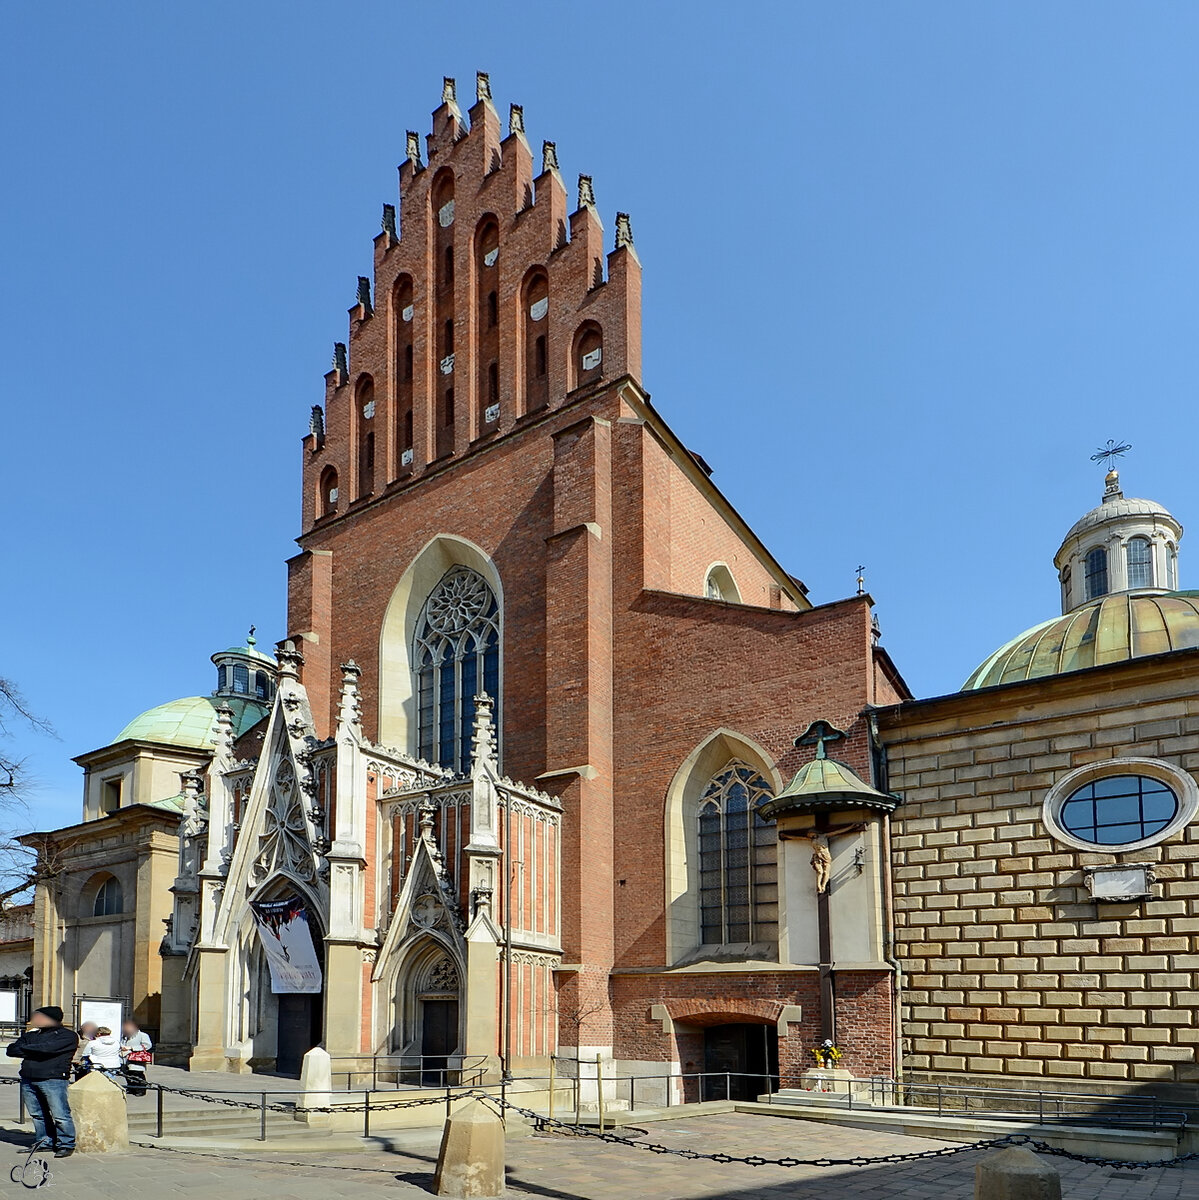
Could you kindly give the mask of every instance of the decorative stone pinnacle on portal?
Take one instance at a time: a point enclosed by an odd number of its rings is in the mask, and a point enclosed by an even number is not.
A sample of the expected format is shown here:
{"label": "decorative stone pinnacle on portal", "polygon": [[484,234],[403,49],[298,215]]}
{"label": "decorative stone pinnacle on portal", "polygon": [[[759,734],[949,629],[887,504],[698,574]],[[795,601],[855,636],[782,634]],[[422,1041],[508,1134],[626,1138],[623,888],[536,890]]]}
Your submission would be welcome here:
{"label": "decorative stone pinnacle on portal", "polygon": [[825,747],[826,742],[838,740],[845,738],[845,733],[824,720],[817,720],[810,725],[803,735],[796,738],[793,744],[797,747],[808,745],[816,745],[815,758],[820,759],[827,758]]}
{"label": "decorative stone pinnacle on portal", "polygon": [[383,206],[381,225],[382,231],[394,240],[398,238],[396,214],[396,209],[394,205],[386,203]]}
{"label": "decorative stone pinnacle on portal", "polygon": [[342,665],[342,686],[340,702],[339,721],[344,725],[356,727],[360,724],[361,712],[359,685],[361,670],[352,659]]}
{"label": "decorative stone pinnacle on portal", "polygon": [[581,173],[578,177],[578,202],[577,206],[580,210],[585,207],[595,208],[596,202],[592,177]]}
{"label": "decorative stone pinnacle on portal", "polygon": [[472,747],[472,761],[475,766],[495,760],[495,733],[493,717],[494,701],[490,695],[482,693],[474,697],[475,708]]}
{"label": "decorative stone pinnacle on portal", "polygon": [[289,639],[277,644],[276,656],[279,666],[279,673],[280,679],[298,680],[300,670],[304,661],[303,656],[297,649],[294,642]]}
{"label": "decorative stone pinnacle on portal", "polygon": [[334,370],[344,376],[348,376],[348,357],[345,343],[337,342],[334,345],[334,350],[332,364]]}
{"label": "decorative stone pinnacle on portal", "polygon": [[421,803],[419,809],[419,836],[425,841],[436,848],[433,828],[434,808],[431,802],[426,798]]}
{"label": "decorative stone pinnacle on portal", "polygon": [[615,246],[618,250],[623,247],[633,248],[634,244],[630,215],[618,212],[616,216],[615,239]]}
{"label": "decorative stone pinnacle on portal", "polygon": [[420,137],[417,132],[409,130],[406,134],[406,157],[416,172],[424,168],[421,160]]}
{"label": "decorative stone pinnacle on portal", "polygon": [[476,72],[476,97],[477,101],[490,101],[492,97],[489,75],[484,72]]}
{"label": "decorative stone pinnacle on portal", "polygon": [[557,172],[559,168],[555,142],[548,141],[543,141],[543,150],[542,173],[553,171]]}
{"label": "decorative stone pinnacle on portal", "polygon": [[456,80],[452,77],[443,77],[442,103],[450,105],[456,104]]}
{"label": "decorative stone pinnacle on portal", "polygon": [[525,129],[523,107],[517,104],[510,104],[509,127],[509,131],[510,135],[517,134],[524,135]]}
{"label": "decorative stone pinnacle on portal", "polygon": [[373,307],[371,295],[371,284],[369,278],[360,276],[357,280],[357,305],[361,306],[364,310],[366,315],[369,316],[373,314]]}
{"label": "decorative stone pinnacle on portal", "polygon": [[216,736],[217,757],[231,756],[234,739],[234,714],[232,709],[227,703],[223,703],[216,708],[216,724],[214,728]]}
{"label": "decorative stone pinnacle on portal", "polygon": [[195,837],[203,828],[206,822],[201,791],[203,776],[199,771],[180,772],[183,799],[182,818],[182,829],[185,836]]}

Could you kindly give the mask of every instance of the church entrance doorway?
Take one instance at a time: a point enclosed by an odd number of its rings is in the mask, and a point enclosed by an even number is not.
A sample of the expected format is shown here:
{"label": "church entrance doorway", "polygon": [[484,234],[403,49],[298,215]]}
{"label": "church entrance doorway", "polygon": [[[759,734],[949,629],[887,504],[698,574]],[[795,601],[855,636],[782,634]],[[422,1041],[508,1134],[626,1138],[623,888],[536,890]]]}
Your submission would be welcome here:
{"label": "church entrance doorway", "polygon": [[458,999],[438,997],[421,998],[421,1034],[422,1084],[428,1086],[444,1086],[448,1081],[449,1058],[458,1049],[459,1021]]}
{"label": "church entrance doorway", "polygon": [[277,1051],[275,1069],[277,1074],[299,1078],[301,1072],[303,1056],[310,1049],[320,1044],[322,1035],[323,994],[281,994],[276,997],[278,1003],[277,1016]]}
{"label": "church entrance doorway", "polygon": [[730,1023],[705,1027],[704,1032],[704,1083],[703,1096],[705,1100],[727,1099],[747,1101],[778,1087],[778,1047],[776,1026],[764,1024]]}

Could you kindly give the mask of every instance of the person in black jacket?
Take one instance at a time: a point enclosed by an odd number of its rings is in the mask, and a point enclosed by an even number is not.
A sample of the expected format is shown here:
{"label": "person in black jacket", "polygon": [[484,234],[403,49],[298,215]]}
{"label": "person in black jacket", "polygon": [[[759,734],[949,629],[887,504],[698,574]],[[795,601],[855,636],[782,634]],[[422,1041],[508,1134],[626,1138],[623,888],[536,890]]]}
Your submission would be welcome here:
{"label": "person in black jacket", "polygon": [[64,1158],[74,1153],[76,1134],[67,1097],[68,1080],[78,1041],[78,1034],[62,1025],[63,1010],[56,1006],[46,1006],[36,1010],[30,1019],[31,1028],[7,1047],[7,1056],[21,1058],[20,1079],[23,1102],[34,1123],[34,1149],[54,1148],[55,1157]]}

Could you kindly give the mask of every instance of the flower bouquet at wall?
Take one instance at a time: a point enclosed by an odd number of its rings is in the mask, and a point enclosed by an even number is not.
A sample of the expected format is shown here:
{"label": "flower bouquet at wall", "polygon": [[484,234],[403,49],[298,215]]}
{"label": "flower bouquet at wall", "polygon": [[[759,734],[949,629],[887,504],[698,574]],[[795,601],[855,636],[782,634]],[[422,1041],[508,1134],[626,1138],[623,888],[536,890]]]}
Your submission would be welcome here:
{"label": "flower bouquet at wall", "polygon": [[817,1066],[827,1069],[831,1069],[838,1066],[843,1057],[842,1050],[830,1039],[826,1039],[813,1049],[812,1053],[817,1061]]}
{"label": "flower bouquet at wall", "polygon": [[816,1061],[815,1086],[809,1090],[821,1092],[835,1091],[836,1087],[830,1086],[829,1078],[817,1073],[823,1071],[831,1071],[837,1068],[843,1057],[841,1049],[830,1039],[826,1039],[813,1048],[811,1052]]}

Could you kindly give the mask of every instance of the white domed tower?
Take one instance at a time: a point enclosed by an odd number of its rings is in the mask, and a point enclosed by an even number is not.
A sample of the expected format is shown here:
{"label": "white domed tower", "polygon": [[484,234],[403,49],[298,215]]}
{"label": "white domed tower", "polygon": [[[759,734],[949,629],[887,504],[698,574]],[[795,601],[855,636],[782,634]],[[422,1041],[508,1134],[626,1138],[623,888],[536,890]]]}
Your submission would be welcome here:
{"label": "white domed tower", "polygon": [[1121,489],[1118,470],[1108,472],[1101,504],[1088,512],[1070,529],[1055,557],[1062,589],[1062,613],[1067,613],[1112,593],[1170,593],[1178,589],[1177,550],[1183,527],[1169,511],[1153,500],[1125,497]]}

